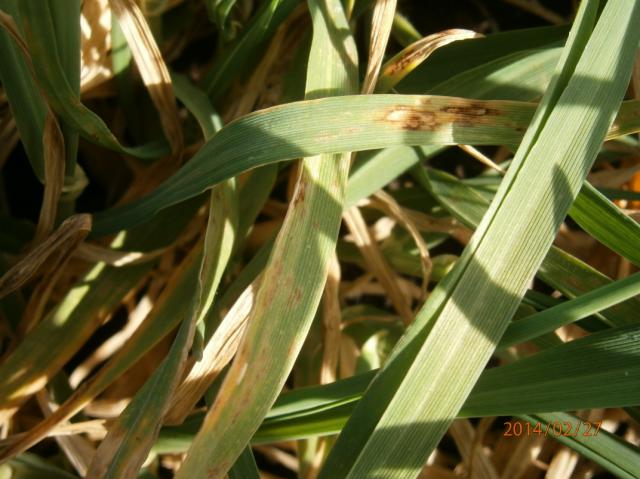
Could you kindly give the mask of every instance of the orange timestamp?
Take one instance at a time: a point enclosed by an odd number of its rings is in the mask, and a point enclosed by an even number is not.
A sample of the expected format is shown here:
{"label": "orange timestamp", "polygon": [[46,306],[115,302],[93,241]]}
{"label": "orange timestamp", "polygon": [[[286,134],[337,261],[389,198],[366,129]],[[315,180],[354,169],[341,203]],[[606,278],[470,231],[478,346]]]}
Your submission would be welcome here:
{"label": "orange timestamp", "polygon": [[505,437],[520,437],[525,436],[529,437],[533,436],[546,437],[592,437],[598,435],[603,421],[584,421],[580,420],[575,422],[569,421],[556,421],[545,423],[539,421],[534,423],[518,421],[507,421],[504,423],[505,429],[503,435]]}

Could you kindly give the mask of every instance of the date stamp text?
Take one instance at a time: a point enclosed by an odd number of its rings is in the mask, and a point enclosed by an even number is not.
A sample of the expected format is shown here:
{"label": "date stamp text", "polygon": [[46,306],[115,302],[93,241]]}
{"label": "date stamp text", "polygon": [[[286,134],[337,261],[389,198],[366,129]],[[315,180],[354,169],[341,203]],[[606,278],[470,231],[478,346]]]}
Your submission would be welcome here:
{"label": "date stamp text", "polygon": [[506,421],[504,424],[505,428],[503,436],[508,437],[520,437],[525,436],[530,437],[534,436],[543,437],[592,437],[598,435],[602,422],[600,421],[555,421],[547,423],[539,422],[532,423],[520,421]]}

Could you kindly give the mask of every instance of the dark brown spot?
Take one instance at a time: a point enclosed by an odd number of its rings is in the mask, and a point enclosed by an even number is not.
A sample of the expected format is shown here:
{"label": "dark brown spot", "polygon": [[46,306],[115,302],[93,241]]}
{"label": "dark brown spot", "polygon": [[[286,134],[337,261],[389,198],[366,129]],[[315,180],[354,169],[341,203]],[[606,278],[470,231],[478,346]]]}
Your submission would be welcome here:
{"label": "dark brown spot", "polygon": [[489,114],[489,110],[487,108],[474,105],[469,105],[467,106],[451,106],[445,107],[441,110],[446,113],[463,116],[484,116]]}
{"label": "dark brown spot", "polygon": [[425,124],[425,120],[424,116],[418,113],[413,113],[408,115],[405,121],[405,128],[412,130],[418,130],[422,128]]}

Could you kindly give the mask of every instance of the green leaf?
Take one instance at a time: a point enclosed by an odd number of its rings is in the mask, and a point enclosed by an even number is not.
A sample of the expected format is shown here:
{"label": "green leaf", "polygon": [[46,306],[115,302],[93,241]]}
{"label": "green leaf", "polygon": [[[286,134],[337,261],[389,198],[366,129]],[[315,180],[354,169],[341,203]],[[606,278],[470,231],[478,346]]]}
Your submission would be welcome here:
{"label": "green leaf", "polygon": [[[46,112],[46,105],[43,99],[22,53],[7,32],[0,28],[0,57],[4,66],[0,69],[0,77],[23,145],[32,168],[40,181],[44,182],[43,133]],[[19,26],[20,18],[16,0],[0,0],[0,9],[12,16]]]}
{"label": "green leaf", "polygon": [[[233,249],[237,227],[237,203],[234,180],[229,180],[212,189],[207,229],[205,234],[203,254],[196,248],[191,253],[200,265],[197,286],[189,292],[189,307],[181,313],[182,324],[166,358],[152,376],[136,394],[123,413],[111,426],[105,439],[101,442],[90,468],[89,475],[116,478],[125,477],[140,469],[160,430],[163,418],[168,411],[173,393],[183,377],[188,352],[194,340],[197,324],[202,324],[212,304]],[[179,99],[195,112],[206,138],[215,132],[217,116],[205,95],[185,80],[177,87]]]}
{"label": "green leaf", "polygon": [[[105,313],[115,308],[126,294],[130,292],[152,268],[153,261],[119,268],[98,263],[73,286],[61,302],[39,323],[25,337],[0,365],[0,415],[10,417],[16,408],[37,391],[66,364],[100,325]],[[114,241],[113,246],[140,251],[151,251],[174,241],[201,203],[199,199],[168,210],[148,224],[134,230],[122,233]]]}
{"label": "green leaf", "polygon": [[[321,154],[382,148],[395,145],[501,144],[517,143],[533,112],[533,105],[519,102],[495,101],[471,101],[458,98],[429,96],[379,95],[356,95],[303,101],[275,107],[249,114],[225,126],[180,170],[152,193],[139,201],[97,214],[94,225],[93,235],[104,235],[143,221],[164,208],[199,194],[217,183],[254,167],[274,162]],[[624,126],[624,134],[640,129],[640,119],[636,114],[640,102],[630,102],[621,114],[620,124]],[[245,142],[246,137],[254,138],[252,142]]]}
{"label": "green leaf", "polygon": [[36,392],[81,348],[84,343],[99,326],[104,318],[97,313],[110,311],[117,306],[125,295],[150,271],[152,264],[144,263],[122,268],[110,268],[101,263],[92,268],[70,291],[54,310],[27,335],[19,345],[0,365],[0,416],[10,417],[18,406]]}
{"label": "green leaf", "polygon": [[[81,0],[65,1],[48,0],[42,4],[49,3],[55,35],[55,46],[60,57],[61,66],[65,74],[65,78],[76,96],[76,101],[80,101],[80,60],[81,56],[80,47],[80,22]],[[66,161],[65,175],[70,179],[74,178],[78,143],[78,133],[74,127],[63,122],[61,129],[64,139]],[[45,8],[42,14],[46,14]]]}
{"label": "green leaf", "polygon": [[250,447],[247,446],[238,458],[228,473],[229,479],[260,479],[260,474]]}
{"label": "green leaf", "polygon": [[637,246],[640,242],[640,224],[625,214],[608,199],[586,182],[570,212],[571,217],[583,228],[603,244],[638,266],[640,266],[640,252]]}
{"label": "green leaf", "polygon": [[[634,479],[640,476],[640,449],[603,429],[598,428],[597,435],[595,426],[588,431],[584,421],[575,416],[564,413],[553,413],[549,414],[523,415],[522,419],[534,425],[539,423],[543,425],[541,429],[545,430],[550,426],[561,424],[564,432],[560,435],[553,434],[547,435],[576,451],[582,456],[595,462],[616,476],[623,479]],[[571,424],[571,432],[566,426]],[[578,434],[574,436],[572,431],[577,431]]]}
{"label": "green leaf", "polygon": [[[331,257],[334,251],[341,219],[351,154],[306,158],[300,163],[300,172],[291,206],[276,239],[269,261],[264,271],[242,342],[215,400],[176,477],[223,477],[242,451],[277,397],[289,374],[310,327],[322,295]],[[314,28],[307,83],[307,95],[311,97],[327,94],[353,93],[357,87],[357,55],[354,40],[343,33],[348,27],[339,0],[320,0],[309,2]]]}
{"label": "green leaf", "polygon": [[48,2],[43,2],[39,0],[27,0],[19,2],[19,4],[25,39],[29,49],[38,81],[45,93],[52,109],[69,125],[90,141],[109,149],[134,156],[146,158],[155,158],[168,153],[168,148],[165,141],[138,147],[123,147],[100,118],[81,103],[68,80],[62,66],[59,54],[56,48],[56,37],[54,24]]}
{"label": "green leaf", "polygon": [[[634,365],[640,351],[637,341],[640,337],[640,325],[615,328],[562,344],[504,366],[485,370],[463,408],[463,414],[472,416],[481,415],[493,416],[537,412],[630,406],[638,403],[640,372]],[[549,390],[554,390],[555,394],[549,394]],[[492,399],[497,405],[492,405]]]}
{"label": "green leaf", "polygon": [[43,477],[54,479],[76,479],[77,476],[61,469],[41,459],[37,455],[30,453],[25,453],[1,465],[0,466],[0,478],[5,479],[39,479]]}
{"label": "green leaf", "polygon": [[[230,179],[214,187],[211,192],[209,214],[205,238],[205,247],[200,278],[200,287],[196,294],[199,305],[196,314],[197,323],[201,325],[199,333],[196,337],[196,345],[197,355],[201,354],[202,342],[204,338],[204,320],[211,307],[223,274],[231,257],[238,234],[239,224],[238,198],[234,179]],[[208,99],[205,93],[197,88],[185,77],[177,75],[172,76],[179,82],[175,85],[176,95],[196,118],[202,130],[205,139],[211,138],[222,126],[222,121]]]}
{"label": "green leaf", "polygon": [[[525,101],[532,101],[542,94],[549,83],[559,56],[559,49],[549,49],[540,51],[527,50],[510,54],[459,73],[427,92],[433,94],[485,99],[503,99]],[[366,152],[360,155],[352,168],[347,195],[347,205],[352,206],[359,200],[372,194],[419,162],[431,158],[445,149],[441,146],[425,145],[416,147],[398,146],[375,152]],[[527,88],[522,88],[524,78]],[[432,55],[436,56],[440,50]]]}
{"label": "green leaf", "polygon": [[[164,208],[197,195],[216,184],[254,167],[274,162],[321,154],[376,149],[395,145],[508,144],[517,144],[533,113],[534,106],[528,103],[505,101],[485,101],[433,96],[377,95],[356,95],[302,101],[258,111],[245,116],[224,127],[180,170],[151,194],[133,203],[96,214],[93,235],[104,235],[143,221]],[[625,105],[618,118],[619,125],[614,134],[626,134],[640,130],[640,118],[637,114],[640,102],[634,101]],[[245,142],[246,137],[254,138],[252,142]]]}
{"label": "green leaf", "polygon": [[201,129],[205,139],[211,138],[216,132],[222,128],[222,121],[218,113],[213,108],[205,92],[196,87],[185,75],[179,74],[172,72],[171,77],[176,97],[184,104],[189,111],[196,119]]}
{"label": "green leaf", "polygon": [[[192,294],[190,307],[182,312],[183,318],[182,324],[167,356],[151,377],[137,393],[119,417],[109,426],[108,433],[97,449],[87,473],[87,477],[116,478],[134,477],[144,462],[160,430],[162,418],[168,409],[171,396],[181,379],[190,346],[194,336],[200,288],[198,288],[194,299]],[[192,254],[199,257],[199,253],[196,249]]]}
{"label": "green leaf", "polygon": [[205,3],[210,18],[216,25],[226,39],[232,39],[234,35],[234,31],[233,27],[229,25],[229,16],[233,7],[235,6],[237,0],[206,0]]}
{"label": "green leaf", "polygon": [[[640,32],[632,27],[640,18],[640,5],[619,1],[609,1],[591,34],[598,2],[582,2],[563,55],[557,75],[542,101],[511,166],[479,228],[454,269],[439,285],[417,318],[414,326],[371,387],[339,438],[320,477],[366,477],[376,475],[392,478],[416,477],[429,454],[438,443],[468,395],[503,333],[526,288],[552,243],[558,228],[583,182],[619,107],[627,85]],[[598,108],[590,107],[593,97],[599,98]]]}
{"label": "green leaf", "polygon": [[[566,37],[568,30],[566,26],[523,29],[496,33],[482,38],[467,40],[450,44],[438,50],[424,63],[417,68],[400,83],[397,88],[400,93],[423,93],[431,90],[439,85],[444,86],[452,77],[474,68],[489,64],[503,57],[517,56],[526,51],[561,47]],[[517,89],[517,83],[512,83],[512,88]]]}
{"label": "green leaf", "polygon": [[[484,370],[457,417],[503,416],[529,414],[533,411],[575,410],[589,408],[618,407],[639,402],[640,367],[635,366],[639,352],[637,338],[640,326],[613,329],[551,348],[508,365]],[[283,393],[276,402],[252,440],[256,443],[283,441],[338,433],[378,371],[371,371],[326,385],[301,388]],[[196,417],[182,426],[163,429],[158,443],[154,447],[156,451],[181,452],[187,448],[203,417]],[[553,388],[554,395],[548,394],[549,388]]]}
{"label": "green leaf", "polygon": [[300,0],[270,0],[265,2],[249,23],[244,29],[242,34],[235,44],[215,62],[215,66],[203,81],[203,88],[214,101],[218,99],[225,93],[231,82],[246,71],[248,67],[256,62],[269,39],[274,35],[278,27],[300,2]]}
{"label": "green leaf", "polygon": [[[489,205],[489,200],[478,190],[441,171],[430,169],[425,170],[417,169],[416,178],[440,201],[442,205],[460,221],[472,228],[476,227]],[[571,298],[587,293],[597,288],[606,286],[612,283],[610,279],[590,266],[556,247],[552,246],[544,259],[538,272],[538,277],[567,296]],[[631,298],[603,311],[598,315],[607,326],[614,325],[621,326],[637,322],[640,300]],[[594,227],[588,231],[598,239],[600,234],[606,230],[607,217],[603,215],[596,215],[591,217]],[[584,186],[574,206],[587,188]]]}
{"label": "green leaf", "polygon": [[[609,407],[618,407],[635,403],[639,400],[637,390],[640,383],[640,369],[632,365],[639,352],[636,342],[639,326],[613,329],[552,348],[505,366],[485,370],[460,411],[458,417],[502,416],[546,411]],[[284,393],[277,401],[254,438],[255,443],[288,440],[316,435],[334,434],[339,431],[373,378],[375,370],[327,385],[303,388]],[[549,388],[553,388],[555,394],[548,394]]]}
{"label": "green leaf", "polygon": [[640,272],[636,274],[591,291],[572,300],[565,302],[523,319],[511,323],[500,341],[500,347],[504,348],[533,338],[552,331],[562,326],[596,313],[640,294]]}

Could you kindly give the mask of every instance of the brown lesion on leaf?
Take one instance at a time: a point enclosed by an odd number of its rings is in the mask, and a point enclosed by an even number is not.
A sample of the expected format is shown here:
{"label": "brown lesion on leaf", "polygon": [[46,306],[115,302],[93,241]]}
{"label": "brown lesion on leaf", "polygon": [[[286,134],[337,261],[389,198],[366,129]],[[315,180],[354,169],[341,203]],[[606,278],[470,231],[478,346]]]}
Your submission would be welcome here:
{"label": "brown lesion on leaf", "polygon": [[302,293],[302,289],[299,287],[295,287],[293,291],[292,298],[292,300],[294,304],[298,304],[301,302],[303,294]]}
{"label": "brown lesion on leaf", "polygon": [[475,107],[472,105],[468,106],[449,106],[442,109],[443,112],[455,115],[470,116],[483,116],[488,114],[488,109],[481,107]]}
{"label": "brown lesion on leaf", "polygon": [[491,116],[498,116],[502,115],[502,111],[487,102],[480,102],[466,101],[463,103],[447,105],[439,109],[444,113],[449,114],[466,120],[475,119]]}
{"label": "brown lesion on leaf", "polygon": [[402,72],[407,71],[412,64],[417,64],[428,57],[439,48],[455,40],[460,40],[470,38],[481,37],[482,35],[472,31],[459,29],[450,29],[430,35],[420,40],[405,48],[402,52],[392,59],[390,63],[385,67],[383,75],[388,76],[394,76]]}
{"label": "brown lesion on leaf", "polygon": [[401,72],[405,71],[420,55],[420,50],[416,49],[412,49],[406,51],[403,56],[397,59],[397,61],[387,66],[384,71],[384,75],[389,76],[394,76]]}
{"label": "brown lesion on leaf", "polygon": [[433,111],[419,107],[395,106],[388,110],[384,117],[385,122],[392,124],[406,130],[435,130],[438,126],[436,115]]}
{"label": "brown lesion on leaf", "polygon": [[449,104],[440,105],[431,98],[427,97],[421,99],[414,105],[395,105],[387,109],[383,115],[384,122],[405,130],[418,131],[433,131],[446,126],[454,124],[470,127],[476,124],[482,124],[497,121],[490,118],[502,115],[501,110],[483,102],[471,101],[455,101]]}
{"label": "brown lesion on leaf", "polygon": [[218,477],[224,474],[232,467],[233,463],[226,461],[222,461],[214,466],[207,469],[206,476],[208,478]]}
{"label": "brown lesion on leaf", "polygon": [[294,205],[304,201],[306,194],[306,188],[307,184],[302,177],[298,182],[296,186],[295,192],[292,201],[292,205]]}

